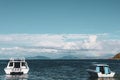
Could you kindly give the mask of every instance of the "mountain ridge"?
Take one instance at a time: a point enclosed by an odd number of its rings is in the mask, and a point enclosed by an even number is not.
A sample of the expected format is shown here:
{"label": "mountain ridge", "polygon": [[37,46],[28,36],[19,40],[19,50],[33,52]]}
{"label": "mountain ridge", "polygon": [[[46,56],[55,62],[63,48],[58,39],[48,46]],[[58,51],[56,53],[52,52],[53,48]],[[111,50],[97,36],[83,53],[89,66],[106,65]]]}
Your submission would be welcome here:
{"label": "mountain ridge", "polygon": [[120,59],[120,52],[116,54],[113,58],[114,59]]}

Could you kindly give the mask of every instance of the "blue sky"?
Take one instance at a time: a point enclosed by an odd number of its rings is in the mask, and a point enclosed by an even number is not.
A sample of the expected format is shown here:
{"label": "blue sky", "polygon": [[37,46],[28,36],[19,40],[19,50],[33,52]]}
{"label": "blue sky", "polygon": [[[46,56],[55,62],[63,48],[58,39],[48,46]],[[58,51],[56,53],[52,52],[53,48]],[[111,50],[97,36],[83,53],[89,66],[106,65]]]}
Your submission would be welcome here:
{"label": "blue sky", "polygon": [[0,58],[16,56],[31,56],[36,55],[34,56],[40,55],[47,56],[53,58],[54,58],[66,55],[71,55],[87,57],[88,52],[92,55],[89,57],[96,57],[100,58],[104,56],[108,56],[113,55],[119,52],[120,52],[120,36],[119,38],[120,30],[120,0],[0,0],[0,53],[1,57]]}
{"label": "blue sky", "polygon": [[47,33],[70,33],[70,34],[73,33],[73,34],[80,33],[88,34],[93,33],[112,33],[117,31],[120,30],[120,14],[119,16],[120,12],[120,1],[118,0],[0,0],[0,33],[2,34],[21,33],[28,33],[33,34],[38,33],[42,34]]}

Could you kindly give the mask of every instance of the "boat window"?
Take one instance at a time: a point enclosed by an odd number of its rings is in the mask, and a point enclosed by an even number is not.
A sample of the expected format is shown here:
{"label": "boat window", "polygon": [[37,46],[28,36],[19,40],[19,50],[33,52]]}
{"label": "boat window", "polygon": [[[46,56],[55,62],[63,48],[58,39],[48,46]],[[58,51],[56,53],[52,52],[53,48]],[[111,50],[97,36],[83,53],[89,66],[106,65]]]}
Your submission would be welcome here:
{"label": "boat window", "polygon": [[13,66],[13,62],[10,62],[9,66]]}
{"label": "boat window", "polygon": [[20,62],[15,62],[14,64],[14,68],[20,68]]}
{"label": "boat window", "polygon": [[106,74],[110,74],[110,71],[108,67],[104,67],[105,73]]}
{"label": "boat window", "polygon": [[26,63],[22,62],[22,66],[25,66],[25,64]]}
{"label": "boat window", "polygon": [[96,68],[97,73],[98,72],[100,72],[100,67],[98,65]]}

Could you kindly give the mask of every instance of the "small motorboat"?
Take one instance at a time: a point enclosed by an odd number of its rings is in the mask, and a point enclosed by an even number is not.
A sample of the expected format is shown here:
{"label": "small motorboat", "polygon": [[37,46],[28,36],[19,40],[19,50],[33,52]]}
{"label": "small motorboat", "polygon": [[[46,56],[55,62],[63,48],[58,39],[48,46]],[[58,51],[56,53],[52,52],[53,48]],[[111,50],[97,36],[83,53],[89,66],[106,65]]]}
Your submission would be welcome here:
{"label": "small motorboat", "polygon": [[90,75],[92,77],[114,77],[115,73],[116,72],[111,71],[109,67],[109,65],[105,64],[92,64],[94,65],[90,66],[90,69],[87,69],[87,71]]}
{"label": "small motorboat", "polygon": [[11,58],[10,61],[9,61],[7,66],[4,70],[6,74],[12,74],[10,75],[21,74],[27,74],[29,70],[29,68],[26,61],[24,60],[26,59],[16,59],[16,60]]}

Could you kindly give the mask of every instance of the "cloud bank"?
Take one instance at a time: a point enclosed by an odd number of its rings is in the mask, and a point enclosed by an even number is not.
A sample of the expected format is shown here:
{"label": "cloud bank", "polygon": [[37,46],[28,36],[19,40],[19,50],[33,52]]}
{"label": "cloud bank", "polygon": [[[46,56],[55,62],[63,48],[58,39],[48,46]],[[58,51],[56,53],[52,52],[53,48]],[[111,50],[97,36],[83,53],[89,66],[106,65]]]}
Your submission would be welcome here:
{"label": "cloud bank", "polygon": [[97,58],[101,58],[105,57],[109,58],[110,56],[115,54],[118,52],[120,52],[120,40],[118,39],[113,39],[112,40],[111,35],[107,34],[2,34],[4,35],[0,35],[0,58],[18,57],[20,56],[23,57],[37,56],[42,55],[40,56],[45,56],[53,58],[58,58],[62,56],[68,55],[72,55],[77,56],[80,58],[92,58],[90,57]]}

